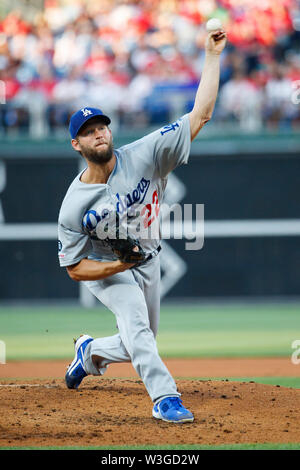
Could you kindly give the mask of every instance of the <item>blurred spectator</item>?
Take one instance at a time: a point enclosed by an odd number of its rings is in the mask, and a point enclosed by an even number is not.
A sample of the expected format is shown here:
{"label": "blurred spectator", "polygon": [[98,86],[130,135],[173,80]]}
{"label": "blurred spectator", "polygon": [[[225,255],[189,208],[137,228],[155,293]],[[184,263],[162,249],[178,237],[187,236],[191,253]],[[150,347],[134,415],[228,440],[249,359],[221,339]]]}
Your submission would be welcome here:
{"label": "blurred spectator", "polygon": [[232,120],[240,123],[240,125],[243,130],[252,132],[261,129],[262,124],[261,117],[263,102],[263,94],[260,86],[256,86],[255,80],[250,81],[242,69],[237,69],[230,80],[224,84],[220,92],[219,101],[220,108],[219,113],[219,117],[223,120]]}
{"label": "blurred spectator", "polygon": [[266,97],[265,118],[268,126],[272,128],[283,128],[287,127],[290,128],[293,121],[298,116],[297,108],[293,103],[291,99],[292,81],[287,75],[287,71],[286,66],[279,64],[274,64],[271,76],[266,85],[265,94],[266,92]]}
{"label": "blurred spectator", "polygon": [[6,88],[6,105],[0,105],[0,128],[5,132],[28,132],[34,137],[41,137],[49,132],[65,132],[70,114],[77,108],[93,104],[102,108],[113,117],[116,126],[137,126],[158,125],[190,110],[200,78],[204,60],[205,24],[210,17],[220,17],[228,34],[228,45],[222,56],[220,92],[215,111],[216,122],[238,124],[242,130],[257,131],[263,127],[274,128],[300,129],[300,106],[292,102],[293,84],[300,80],[299,46],[300,42],[300,9],[298,0],[103,0],[46,0],[44,10],[31,17],[20,11],[10,11],[4,18],[0,18],[0,77]]}

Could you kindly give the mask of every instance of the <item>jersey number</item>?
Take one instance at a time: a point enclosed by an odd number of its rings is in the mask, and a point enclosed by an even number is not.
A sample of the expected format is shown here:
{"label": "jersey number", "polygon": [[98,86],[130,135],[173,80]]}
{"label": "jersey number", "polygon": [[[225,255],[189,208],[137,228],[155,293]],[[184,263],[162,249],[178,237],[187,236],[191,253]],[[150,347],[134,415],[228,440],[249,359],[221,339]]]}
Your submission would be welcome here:
{"label": "jersey number", "polygon": [[141,212],[141,216],[145,216],[144,221],[144,228],[146,228],[150,226],[159,213],[159,203],[157,191],[154,191],[153,195],[152,196],[152,204],[148,204],[144,206]]}

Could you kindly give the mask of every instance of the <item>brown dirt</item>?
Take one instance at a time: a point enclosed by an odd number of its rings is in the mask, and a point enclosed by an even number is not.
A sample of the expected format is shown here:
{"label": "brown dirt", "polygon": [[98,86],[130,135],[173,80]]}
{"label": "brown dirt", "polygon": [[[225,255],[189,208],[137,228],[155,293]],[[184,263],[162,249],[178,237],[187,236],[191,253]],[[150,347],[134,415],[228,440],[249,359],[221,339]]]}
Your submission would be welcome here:
{"label": "brown dirt", "polygon": [[[299,368],[292,364],[291,360],[288,356],[287,358],[228,358],[224,359],[220,358],[206,359],[166,359],[164,362],[173,376],[178,377],[207,377],[211,378],[216,377],[299,377]],[[30,361],[10,362],[4,365],[0,365],[0,378],[33,377],[51,377],[55,378],[63,377],[68,362],[63,360],[57,361],[51,361]],[[108,367],[105,377],[139,377],[130,363],[125,364],[113,364]]]}
{"label": "brown dirt", "polygon": [[[156,421],[151,415],[152,404],[143,384],[129,364],[111,365],[105,377],[87,377],[78,391],[66,389],[63,378],[66,361],[10,363],[0,366],[0,446],[94,446],[151,445],[250,443],[277,443],[300,442],[300,390],[248,382],[236,382],[192,379],[187,381],[183,378],[176,380],[184,404],[194,413],[195,419],[194,423],[179,425]],[[274,376],[299,376],[299,369],[288,359],[245,359],[165,360],[166,365],[175,377]]]}

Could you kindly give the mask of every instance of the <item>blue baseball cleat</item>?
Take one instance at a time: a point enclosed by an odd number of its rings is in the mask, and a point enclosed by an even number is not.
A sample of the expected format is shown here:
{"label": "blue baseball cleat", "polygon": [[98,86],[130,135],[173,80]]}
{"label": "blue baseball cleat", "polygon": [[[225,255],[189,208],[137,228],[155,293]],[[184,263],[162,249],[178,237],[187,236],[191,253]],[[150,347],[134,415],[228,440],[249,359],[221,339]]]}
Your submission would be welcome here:
{"label": "blue baseball cleat", "polygon": [[166,397],[153,407],[152,414],[154,418],[163,420],[163,421],[175,423],[193,422],[194,418],[193,414],[182,405],[182,400],[178,397]]}
{"label": "blue baseball cleat", "polygon": [[70,365],[68,366],[67,371],[65,376],[65,380],[66,384],[69,389],[77,389],[82,381],[87,375],[83,367],[83,357],[86,346],[94,339],[87,335],[82,335],[76,340],[74,340],[75,346],[75,355],[74,359]]}

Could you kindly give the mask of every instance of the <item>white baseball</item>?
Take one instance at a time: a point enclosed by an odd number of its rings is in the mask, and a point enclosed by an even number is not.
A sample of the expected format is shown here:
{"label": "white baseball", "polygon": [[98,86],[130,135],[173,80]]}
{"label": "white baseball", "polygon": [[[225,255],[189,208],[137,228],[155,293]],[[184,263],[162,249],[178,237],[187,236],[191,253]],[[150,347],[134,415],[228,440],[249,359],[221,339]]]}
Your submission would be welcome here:
{"label": "white baseball", "polygon": [[208,32],[211,32],[217,30],[222,29],[222,25],[221,21],[217,18],[213,18],[209,20],[208,20],[206,24],[206,28]]}

